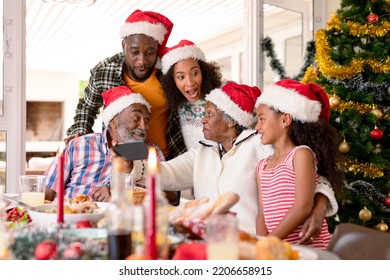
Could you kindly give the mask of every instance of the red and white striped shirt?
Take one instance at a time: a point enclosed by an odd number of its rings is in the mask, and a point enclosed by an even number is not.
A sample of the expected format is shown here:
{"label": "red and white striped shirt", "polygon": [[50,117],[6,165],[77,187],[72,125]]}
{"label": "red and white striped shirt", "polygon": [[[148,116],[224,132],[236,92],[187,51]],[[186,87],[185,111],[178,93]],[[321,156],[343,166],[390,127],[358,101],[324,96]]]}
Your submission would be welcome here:
{"label": "red and white striped shirt", "polygon": [[[295,202],[295,172],[292,164],[294,156],[297,150],[303,148],[311,149],[306,146],[297,146],[288,153],[281,164],[273,168],[267,170],[263,170],[268,163],[269,157],[261,160],[260,161],[257,168],[257,173],[260,177],[261,181],[261,185],[260,190],[262,193],[264,217],[266,226],[268,232],[272,232],[281,221]],[[324,219],[321,232],[310,245],[311,246],[317,248],[326,249],[331,237],[328,228],[326,220]],[[302,224],[287,236],[284,240],[294,244],[300,240],[299,233],[301,230]],[[318,175],[316,175],[316,183],[317,181]]]}

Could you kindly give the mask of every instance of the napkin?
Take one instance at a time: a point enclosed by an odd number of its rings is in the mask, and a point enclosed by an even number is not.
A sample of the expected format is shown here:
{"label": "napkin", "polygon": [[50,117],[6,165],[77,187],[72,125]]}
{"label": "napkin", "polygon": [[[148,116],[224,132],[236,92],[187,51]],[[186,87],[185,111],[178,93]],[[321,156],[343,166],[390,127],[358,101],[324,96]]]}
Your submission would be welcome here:
{"label": "napkin", "polygon": [[172,258],[172,260],[207,260],[207,254],[206,245],[205,243],[195,242],[192,242],[188,243],[183,243],[178,246]]}

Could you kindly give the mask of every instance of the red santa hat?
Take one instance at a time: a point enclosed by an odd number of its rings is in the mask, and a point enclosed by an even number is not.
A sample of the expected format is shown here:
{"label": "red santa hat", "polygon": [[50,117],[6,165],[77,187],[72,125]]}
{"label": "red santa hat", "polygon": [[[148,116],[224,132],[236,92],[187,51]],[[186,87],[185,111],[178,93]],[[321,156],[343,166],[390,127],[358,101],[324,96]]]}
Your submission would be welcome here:
{"label": "red santa hat", "polygon": [[143,34],[153,38],[158,42],[159,46],[159,55],[161,56],[162,52],[165,47],[171,32],[173,28],[173,23],[166,17],[156,12],[148,11],[135,10],[126,20],[126,21],[122,26],[120,30],[120,36],[122,39],[131,35],[138,34]]}
{"label": "red santa hat", "polygon": [[202,50],[198,47],[192,42],[188,40],[181,40],[178,44],[170,48],[166,48],[163,52],[162,61],[162,71],[165,75],[173,65],[180,61],[185,60],[191,58],[197,60],[205,61],[205,56]]}
{"label": "red santa hat", "polygon": [[261,104],[264,104],[277,110],[292,115],[293,119],[303,122],[316,122],[320,117],[328,121],[330,118],[330,108],[329,99],[323,88],[313,83],[303,84],[297,81],[290,79],[285,79],[275,83],[266,89],[258,99],[256,103],[256,107]]}
{"label": "red santa hat", "polygon": [[102,95],[105,107],[104,108],[102,116],[104,125],[108,126],[109,122],[118,114],[131,105],[137,103],[142,104],[146,106],[149,112],[151,108],[150,104],[146,101],[142,95],[138,93],[134,93],[131,89],[126,86],[118,86],[105,91]]}
{"label": "red santa hat", "polygon": [[260,96],[261,92],[259,88],[254,86],[254,87],[242,84],[238,84],[233,82],[228,82],[221,88],[215,89],[211,91],[208,95],[206,95],[205,99],[215,104],[217,108],[223,111],[230,116],[241,125],[247,128],[252,126],[255,122],[254,111],[256,100]]}

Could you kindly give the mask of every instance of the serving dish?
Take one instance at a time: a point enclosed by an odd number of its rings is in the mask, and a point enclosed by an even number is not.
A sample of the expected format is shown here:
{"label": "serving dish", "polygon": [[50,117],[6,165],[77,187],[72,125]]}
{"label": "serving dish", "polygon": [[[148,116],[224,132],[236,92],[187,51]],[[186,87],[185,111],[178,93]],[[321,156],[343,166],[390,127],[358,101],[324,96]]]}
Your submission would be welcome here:
{"label": "serving dish", "polygon": [[[35,210],[28,210],[28,213],[33,223],[40,226],[46,227],[57,222],[57,213],[49,212],[57,209],[57,203],[51,203],[35,207]],[[104,217],[107,208],[109,203],[103,202],[96,202],[99,208],[92,213],[64,214],[64,223],[74,224],[80,221],[89,221],[92,223],[96,223]]]}

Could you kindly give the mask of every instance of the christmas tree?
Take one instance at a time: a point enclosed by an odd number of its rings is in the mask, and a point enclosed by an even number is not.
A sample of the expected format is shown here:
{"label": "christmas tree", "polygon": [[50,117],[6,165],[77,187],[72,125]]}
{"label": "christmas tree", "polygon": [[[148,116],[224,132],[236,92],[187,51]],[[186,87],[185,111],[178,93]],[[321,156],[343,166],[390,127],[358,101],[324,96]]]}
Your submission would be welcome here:
{"label": "christmas tree", "polygon": [[346,186],[344,190],[343,198],[339,200],[339,211],[335,220],[329,220],[334,226],[339,222],[349,222],[363,225],[387,232],[390,225],[390,143],[388,139],[390,127],[390,0],[342,0],[341,6],[328,22],[325,29],[318,30],[315,34],[316,66],[307,69],[303,82],[312,81],[317,83],[323,87],[329,95],[331,106],[331,122],[337,129],[344,140],[340,144],[339,148],[345,157],[341,165],[346,174]]}

